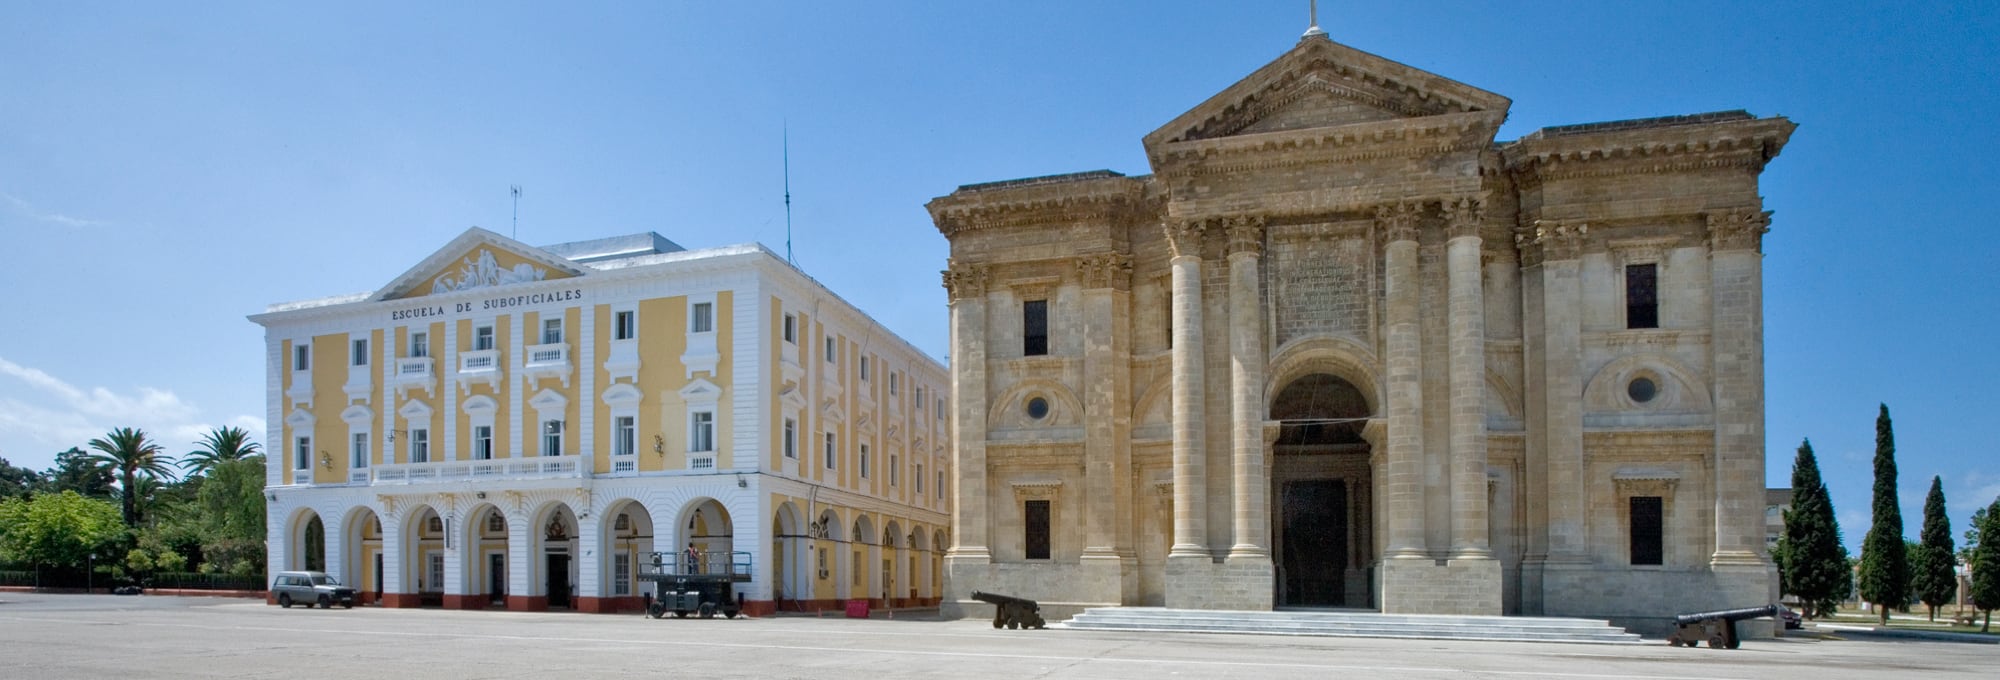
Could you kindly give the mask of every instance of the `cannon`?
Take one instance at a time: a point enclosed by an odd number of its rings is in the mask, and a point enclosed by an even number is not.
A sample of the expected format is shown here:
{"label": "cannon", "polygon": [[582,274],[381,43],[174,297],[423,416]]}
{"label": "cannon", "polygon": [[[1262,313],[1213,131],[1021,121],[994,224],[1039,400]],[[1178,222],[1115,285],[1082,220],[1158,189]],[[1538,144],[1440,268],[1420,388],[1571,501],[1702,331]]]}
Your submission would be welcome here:
{"label": "cannon", "polygon": [[1039,613],[1039,606],[1036,601],[1023,598],[973,591],[971,597],[975,600],[995,605],[994,628],[1021,629],[1025,628],[1042,629],[1046,627],[1046,623]]}
{"label": "cannon", "polygon": [[1701,612],[1675,616],[1677,630],[1666,639],[1671,646],[1693,648],[1705,640],[1711,648],[1737,649],[1741,641],[1736,630],[1736,622],[1750,619],[1779,616],[1781,609],[1778,605],[1759,607]]}

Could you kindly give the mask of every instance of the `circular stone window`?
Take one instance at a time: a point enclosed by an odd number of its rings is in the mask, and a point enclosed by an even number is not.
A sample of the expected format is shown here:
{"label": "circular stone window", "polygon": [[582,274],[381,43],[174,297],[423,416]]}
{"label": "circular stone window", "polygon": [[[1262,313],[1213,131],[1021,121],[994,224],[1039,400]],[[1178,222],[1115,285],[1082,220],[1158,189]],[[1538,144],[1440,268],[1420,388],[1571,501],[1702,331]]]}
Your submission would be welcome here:
{"label": "circular stone window", "polygon": [[1656,397],[1658,391],[1657,386],[1651,378],[1645,377],[1639,377],[1630,382],[1628,386],[1628,395],[1635,403],[1648,403]]}
{"label": "circular stone window", "polygon": [[1029,417],[1038,420],[1045,418],[1048,414],[1049,410],[1049,404],[1043,397],[1034,397],[1027,402],[1026,407],[1026,412]]}

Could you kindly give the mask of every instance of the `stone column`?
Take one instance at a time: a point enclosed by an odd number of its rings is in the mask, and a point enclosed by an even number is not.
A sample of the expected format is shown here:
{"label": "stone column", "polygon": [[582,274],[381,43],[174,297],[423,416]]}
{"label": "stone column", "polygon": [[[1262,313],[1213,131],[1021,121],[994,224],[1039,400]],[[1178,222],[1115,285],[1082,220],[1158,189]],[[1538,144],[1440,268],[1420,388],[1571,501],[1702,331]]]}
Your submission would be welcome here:
{"label": "stone column", "polygon": [[1377,226],[1384,240],[1386,354],[1386,421],[1387,454],[1386,495],[1382,500],[1388,515],[1388,548],[1385,559],[1428,559],[1424,527],[1424,483],[1422,465],[1422,386],[1417,227],[1419,206],[1411,202],[1380,207],[1377,213]]}
{"label": "stone column", "polygon": [[1485,335],[1480,232],[1483,214],[1479,200],[1463,199],[1445,205],[1447,244],[1451,502],[1451,559],[1491,559],[1488,518],[1487,454],[1485,424]]}
{"label": "stone column", "polygon": [[1129,472],[1130,420],[1129,369],[1129,308],[1123,297],[1129,288],[1131,266],[1129,257],[1114,252],[1080,257],[1074,262],[1082,285],[1082,301],[1084,400],[1085,544],[1082,560],[1119,559],[1117,526],[1120,476]]}
{"label": "stone column", "polygon": [[1735,565],[1758,568],[1764,565],[1763,493],[1765,476],[1764,441],[1764,390],[1761,265],[1761,236],[1768,230],[1769,214],[1752,207],[1711,213],[1707,216],[1710,252],[1714,410],[1715,414],[1715,525],[1716,549],[1711,561],[1714,566]]}
{"label": "stone column", "polygon": [[1545,502],[1548,561],[1554,563],[1579,563],[1587,561],[1586,492],[1582,454],[1581,289],[1579,256],[1588,225],[1543,221],[1536,224],[1532,235],[1524,235],[1531,260],[1539,262],[1541,299],[1541,389],[1528,397],[1540,401],[1543,420],[1540,427],[1545,448]]}
{"label": "stone column", "polygon": [[950,299],[952,345],[955,353],[951,362],[955,491],[952,512],[952,544],[946,558],[949,562],[988,563],[991,559],[988,538],[987,468],[985,452],[986,432],[986,370],[987,317],[986,302],[987,274],[985,268],[953,262],[942,277]]}
{"label": "stone column", "polygon": [[1168,558],[1210,559],[1206,527],[1206,478],[1204,445],[1206,434],[1203,413],[1205,392],[1202,315],[1201,252],[1205,225],[1194,221],[1169,224],[1165,231],[1171,249],[1172,375],[1172,451],[1174,491],[1174,535]]}
{"label": "stone column", "polygon": [[1232,560],[1270,561],[1267,489],[1268,477],[1265,461],[1264,328],[1260,290],[1260,262],[1263,245],[1262,218],[1232,218],[1226,223],[1230,318],[1231,414],[1234,541],[1227,559]]}

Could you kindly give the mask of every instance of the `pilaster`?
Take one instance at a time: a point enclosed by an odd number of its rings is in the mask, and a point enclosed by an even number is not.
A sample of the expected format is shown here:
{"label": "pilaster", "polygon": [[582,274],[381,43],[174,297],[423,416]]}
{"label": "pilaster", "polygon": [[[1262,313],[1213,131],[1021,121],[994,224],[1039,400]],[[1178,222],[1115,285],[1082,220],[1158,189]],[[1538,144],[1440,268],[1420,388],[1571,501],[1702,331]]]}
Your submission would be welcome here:
{"label": "pilaster", "polygon": [[1422,465],[1422,369],[1419,297],[1417,225],[1420,207],[1412,202],[1380,206],[1376,216],[1377,229],[1384,235],[1384,262],[1387,387],[1386,402],[1388,453],[1386,495],[1382,500],[1388,516],[1389,547],[1384,557],[1390,560],[1429,558],[1424,531],[1424,485]]}
{"label": "pilaster", "polygon": [[1082,560],[1117,560],[1120,556],[1116,521],[1121,498],[1129,495],[1130,424],[1130,409],[1120,407],[1130,403],[1129,371],[1130,361],[1129,335],[1130,311],[1126,293],[1130,288],[1130,258],[1118,252],[1080,256],[1074,263],[1082,286],[1084,362],[1084,451],[1086,535]]}
{"label": "pilaster", "polygon": [[1229,285],[1229,355],[1231,371],[1231,413],[1233,525],[1234,541],[1227,560],[1269,563],[1268,479],[1264,430],[1264,324],[1260,287],[1264,230],[1261,217],[1237,217],[1224,221]]}
{"label": "pilaster", "polygon": [[1770,213],[1753,208],[1741,208],[1708,213],[1712,302],[1711,340],[1715,423],[1715,521],[1716,549],[1710,563],[1716,567],[1743,567],[1745,572],[1756,572],[1766,565],[1761,501],[1764,478],[1764,382],[1762,317],[1761,236],[1768,231]]}
{"label": "pilaster", "polygon": [[1589,227],[1585,224],[1542,221],[1517,238],[1539,284],[1540,298],[1534,306],[1540,312],[1539,347],[1534,348],[1539,361],[1539,388],[1526,396],[1537,405],[1529,414],[1541,413],[1541,421],[1528,423],[1544,445],[1544,504],[1547,520],[1547,563],[1579,563],[1587,561],[1587,525],[1584,515],[1586,503],[1582,449],[1581,300],[1579,255]]}
{"label": "pilaster", "polygon": [[1447,236],[1449,393],[1451,496],[1451,555],[1453,559],[1491,559],[1488,514],[1487,459],[1485,423],[1485,315],[1481,265],[1483,208],[1477,199],[1461,199],[1444,205]]}
{"label": "pilaster", "polygon": [[950,299],[952,346],[958,351],[951,364],[952,418],[955,481],[952,526],[953,544],[945,559],[952,563],[984,564],[992,561],[988,540],[989,509],[987,500],[986,427],[986,367],[987,319],[986,300],[988,273],[983,267],[952,262],[942,277]]}
{"label": "pilaster", "polygon": [[1208,561],[1205,445],[1206,433],[1203,410],[1206,392],[1203,351],[1202,293],[1202,244],[1206,225],[1191,221],[1168,224],[1164,229],[1173,255],[1170,261],[1172,297],[1172,461],[1174,485],[1174,534],[1168,556],[1170,562],[1182,559]]}

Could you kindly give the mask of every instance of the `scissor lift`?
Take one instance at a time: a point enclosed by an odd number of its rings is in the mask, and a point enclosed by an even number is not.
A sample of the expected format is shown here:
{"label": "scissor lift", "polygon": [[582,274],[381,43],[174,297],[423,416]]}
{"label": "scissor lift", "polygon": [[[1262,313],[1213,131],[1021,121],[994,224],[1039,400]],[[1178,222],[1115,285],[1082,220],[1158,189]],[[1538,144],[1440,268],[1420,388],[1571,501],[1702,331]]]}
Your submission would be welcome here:
{"label": "scissor lift", "polygon": [[656,584],[656,596],[649,595],[646,610],[648,615],[657,619],[671,613],[677,618],[685,618],[691,613],[707,620],[718,613],[733,619],[741,613],[744,595],[736,591],[735,584],[749,581],[753,572],[751,552],[703,553],[690,562],[685,554],[672,552],[652,552],[649,563],[641,565],[640,579]]}

